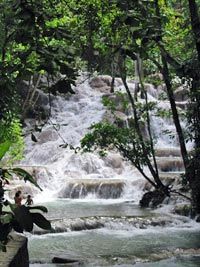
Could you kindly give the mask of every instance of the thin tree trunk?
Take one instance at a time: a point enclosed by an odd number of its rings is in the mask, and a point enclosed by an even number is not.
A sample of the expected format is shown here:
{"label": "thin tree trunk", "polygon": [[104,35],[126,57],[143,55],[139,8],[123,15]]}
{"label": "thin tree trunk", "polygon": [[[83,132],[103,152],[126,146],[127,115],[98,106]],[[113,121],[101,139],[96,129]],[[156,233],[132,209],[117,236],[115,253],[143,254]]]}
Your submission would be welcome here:
{"label": "thin tree trunk", "polygon": [[186,147],[183,133],[182,128],[180,122],[178,113],[175,100],[172,86],[168,67],[167,62],[164,56],[162,54],[163,72],[163,77],[167,88],[167,92],[171,107],[173,118],[174,123],[176,128],[176,130],[178,137],[180,146],[181,154],[182,156],[185,169],[187,170],[188,164],[188,155]]}
{"label": "thin tree trunk", "polygon": [[188,0],[189,8],[190,12],[191,22],[192,29],[195,39],[196,48],[198,56],[199,63],[200,61],[200,19],[199,17],[197,4],[195,0]]}
{"label": "thin tree trunk", "polygon": [[[139,121],[136,109],[134,100],[129,89],[128,85],[126,81],[126,72],[124,67],[123,67],[125,59],[124,58],[120,60],[119,64],[122,81],[126,90],[129,99],[131,104],[134,116],[135,125],[137,133],[141,143],[144,155],[148,155],[148,151],[146,149],[145,145],[140,128]],[[153,177],[156,184],[156,188],[158,189],[162,189],[167,195],[168,193],[166,189],[166,188],[160,179],[158,173],[153,167],[151,162],[148,156],[146,156],[146,163]]]}
{"label": "thin tree trunk", "polygon": [[198,8],[197,4],[195,0],[188,0],[188,2],[190,13],[191,24],[195,42],[198,60],[197,70],[192,71],[192,79],[191,96],[193,104],[191,118],[191,122],[193,129],[194,133],[195,151],[194,157],[191,160],[190,168],[189,169],[190,173],[189,180],[190,186],[192,190],[192,194],[193,206],[196,212],[196,213],[200,214],[200,98],[199,94],[200,84],[200,20]]}
{"label": "thin tree trunk", "polygon": [[[175,125],[179,139],[180,147],[186,172],[186,177],[192,191],[192,205],[196,213],[200,214],[200,156],[200,99],[199,95],[200,81],[200,32],[200,21],[198,13],[198,8],[195,0],[188,0],[189,7],[190,11],[191,21],[192,30],[194,35],[198,61],[197,69],[187,71],[192,79],[191,96],[192,105],[191,109],[190,122],[192,129],[191,131],[194,133],[195,151],[193,158],[189,159],[185,144],[184,138],[182,130],[180,123],[175,101],[168,68],[167,61],[170,59],[163,49],[159,42],[163,43],[162,42],[162,37],[158,40],[158,46],[160,49],[162,57],[163,69],[163,74],[164,78],[167,88],[168,95],[172,109],[173,117]],[[158,1],[159,0],[155,0],[156,14],[158,18],[158,24],[160,27],[160,32],[162,33],[162,27],[160,19],[160,11]],[[176,71],[180,71],[180,69],[175,67]],[[170,64],[176,61],[169,61]]]}
{"label": "thin tree trunk", "polygon": [[[151,148],[152,155],[154,167],[155,169],[156,175],[159,177],[158,169],[157,164],[155,153],[154,145],[153,140],[150,124],[150,118],[149,111],[148,108],[146,112],[147,118],[147,126],[149,137]],[[140,92],[144,94],[144,96],[146,105],[148,105],[147,91],[146,93],[143,82],[143,74],[140,63],[141,63],[141,60],[138,54],[137,57],[138,65],[137,63],[138,71],[137,69],[140,84],[141,86],[142,92]]]}
{"label": "thin tree trunk", "polygon": [[[163,49],[160,49],[161,53],[163,68],[162,74],[167,88],[167,92],[171,107],[173,118],[177,133],[179,141],[181,153],[182,156],[185,169],[187,172],[188,164],[189,164],[188,159],[188,155],[186,147],[183,133],[179,118],[174,95],[169,72],[167,61],[165,55],[162,50]],[[161,21],[160,10],[158,0],[154,0],[156,12],[158,22],[158,26],[160,31],[160,37],[158,41],[159,42],[161,41],[162,43],[162,25]]]}

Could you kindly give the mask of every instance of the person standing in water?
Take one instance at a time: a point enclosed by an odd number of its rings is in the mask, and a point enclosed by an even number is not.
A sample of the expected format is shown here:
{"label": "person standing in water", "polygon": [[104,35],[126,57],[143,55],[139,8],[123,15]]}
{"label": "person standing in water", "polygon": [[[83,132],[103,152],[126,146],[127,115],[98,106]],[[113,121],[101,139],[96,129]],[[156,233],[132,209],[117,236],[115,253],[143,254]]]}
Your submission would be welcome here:
{"label": "person standing in water", "polygon": [[32,200],[31,195],[28,195],[27,198],[26,203],[25,201],[25,205],[29,206],[33,204],[33,198]]}
{"label": "person standing in water", "polygon": [[17,206],[21,206],[22,205],[21,201],[22,203],[22,193],[20,190],[16,192],[15,195],[14,199],[15,203]]}

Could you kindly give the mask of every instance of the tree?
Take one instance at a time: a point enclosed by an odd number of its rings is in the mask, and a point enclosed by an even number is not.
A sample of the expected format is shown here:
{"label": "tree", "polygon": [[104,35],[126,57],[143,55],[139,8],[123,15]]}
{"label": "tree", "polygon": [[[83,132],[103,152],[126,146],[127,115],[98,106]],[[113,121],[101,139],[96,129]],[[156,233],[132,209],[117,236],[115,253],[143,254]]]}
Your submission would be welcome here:
{"label": "tree", "polygon": [[[25,117],[29,106],[33,104],[34,95],[43,75],[49,77],[57,82],[62,82],[63,87],[57,86],[49,87],[49,91],[55,94],[58,92],[64,93],[70,91],[76,77],[74,52],[77,48],[72,46],[73,40],[70,31],[66,28],[74,23],[72,17],[69,12],[65,15],[67,8],[64,2],[60,1],[47,1],[43,0],[39,2],[37,1],[22,0],[20,1],[11,0],[7,1],[1,1],[0,8],[0,23],[2,28],[0,46],[0,70],[1,78],[0,83],[1,109],[4,113],[9,110],[9,112],[18,104],[14,97],[22,87],[22,84],[25,80],[29,86],[26,99],[22,106],[22,112]],[[60,74],[63,75],[60,79]]]}
{"label": "tree", "polygon": [[[192,191],[193,206],[198,214],[200,211],[200,194],[199,171],[199,117],[199,72],[199,33],[199,23],[198,6],[196,1],[188,1],[188,7],[186,0],[180,5],[178,1],[170,1],[170,2],[154,0],[156,1],[138,1],[129,3],[126,1],[119,1],[115,7],[115,18],[108,27],[112,27],[116,18],[118,22],[118,28],[109,39],[111,40],[116,33],[119,38],[114,53],[120,53],[122,59],[118,62],[121,67],[121,76],[134,111],[136,114],[135,118],[137,118],[137,109],[134,107],[135,103],[130,94],[126,82],[126,72],[127,66],[126,57],[136,60],[136,56],[138,53],[143,60],[152,61],[155,67],[158,71],[162,72],[167,89],[169,99],[172,111],[174,123],[176,127],[179,138],[180,147],[186,171],[186,178]],[[192,132],[191,139],[194,139],[195,145],[194,152],[194,156],[189,156],[185,143],[186,141],[180,122],[179,115],[174,98],[172,79],[173,75],[178,75],[183,81],[187,80],[190,85],[190,94],[191,104],[188,113],[188,120],[189,128]],[[97,140],[100,136],[96,132],[95,126],[93,126],[94,132],[97,136]],[[191,20],[191,28],[187,21],[190,16]],[[135,120],[135,129],[139,129]],[[195,56],[192,58],[192,54],[196,49]],[[110,56],[114,51],[109,50]],[[127,36],[123,39],[123,32]],[[177,34],[172,34],[174,29]],[[176,28],[172,28],[173,24]],[[190,38],[194,35],[194,39]],[[177,45],[177,38],[179,42]]]}
{"label": "tree", "polygon": [[[200,146],[199,123],[199,110],[200,100],[198,91],[200,87],[200,77],[199,72],[200,68],[199,45],[199,41],[198,39],[200,35],[199,29],[200,23],[198,12],[198,7],[196,1],[188,1],[192,32],[193,32],[194,39],[192,47],[195,52],[192,58],[185,62],[179,63],[175,56],[171,56],[160,43],[161,40],[156,40],[161,52],[164,69],[163,74],[165,78],[172,110],[174,114],[174,121],[179,137],[180,146],[184,164],[185,166],[185,172],[186,178],[189,184],[192,191],[192,203],[194,208],[197,213],[200,213],[200,194],[199,165],[199,150]],[[190,107],[188,111],[188,120],[189,128],[192,133],[191,137],[194,141],[195,146],[194,149],[194,155],[189,157],[188,152],[186,148],[182,129],[178,120],[178,113],[176,113],[176,103],[172,101],[174,100],[172,88],[170,81],[168,67],[168,63],[172,66],[178,76],[189,80],[191,84],[190,89],[190,99],[191,103]],[[155,5],[157,14],[161,19],[160,13],[160,9],[159,2],[155,0]],[[162,27],[160,23],[160,30]]]}
{"label": "tree", "polygon": [[[119,74],[122,79],[129,100],[132,107],[134,126],[123,130],[119,129],[119,131],[126,131],[118,135],[116,129],[115,125],[112,132],[112,126],[107,124],[103,125],[99,124],[93,126],[94,131],[82,140],[82,147],[87,150],[96,145],[108,147],[109,142],[122,153],[124,157],[131,161],[141,173],[156,189],[161,191],[165,195],[169,195],[169,187],[163,184],[159,176],[154,148],[154,141],[151,130],[149,113],[151,109],[151,104],[148,103],[147,93],[145,92],[141,74],[139,75],[141,90],[145,100],[144,106],[139,111],[137,100],[132,95],[126,81],[127,58],[129,57],[132,61],[139,60],[137,54],[141,54],[140,42],[137,40],[140,36],[140,30],[144,31],[142,23],[148,23],[141,18],[141,15],[146,15],[146,11],[141,4],[135,3],[128,4],[127,2],[118,2],[115,8],[116,11],[115,20],[109,22],[112,24],[108,26],[112,27],[118,20],[118,24],[115,30],[110,37],[108,43],[112,43],[112,39],[115,40],[114,52],[111,45],[110,54],[115,53],[118,55],[118,68]],[[145,119],[147,126],[148,140],[145,139],[142,132],[141,121],[140,122],[142,115]],[[153,179],[147,175],[145,173],[143,169],[144,165],[147,165]],[[105,145],[101,139],[101,135],[104,137]],[[123,142],[123,146],[119,146],[120,140]],[[125,140],[120,139],[124,134]],[[103,134],[104,130],[107,134]],[[105,141],[107,135],[108,140]],[[128,10],[128,16],[126,14]]]}
{"label": "tree", "polygon": [[[114,91],[114,79],[116,75],[121,76],[132,110],[134,124],[127,134],[138,140],[143,156],[139,153],[138,157],[147,165],[153,178],[146,176],[155,187],[168,196],[170,192],[168,186],[163,184],[159,176],[154,148],[155,142],[151,130],[151,123],[149,114],[152,108],[152,104],[148,102],[147,94],[145,90],[143,78],[139,70],[139,88],[145,104],[142,108],[137,100],[137,91],[133,97],[127,83],[127,77],[133,69],[134,62],[141,59],[145,65],[144,73],[161,72],[166,85],[169,101],[171,105],[172,115],[179,139],[180,147],[186,172],[186,179],[192,191],[193,205],[196,211],[200,214],[200,184],[199,179],[200,167],[199,163],[200,137],[200,98],[199,94],[200,80],[200,33],[199,2],[192,0],[179,1],[175,0],[165,1],[161,0],[115,1],[86,0],[61,1],[11,0],[7,1],[3,0],[0,5],[0,24],[2,29],[0,43],[0,71],[1,77],[0,84],[1,124],[10,125],[18,119],[19,109],[19,102],[15,95],[17,95],[18,85],[25,81],[29,83],[29,88],[26,100],[23,106],[24,117],[30,105],[34,106],[34,96],[43,75],[56,83],[52,86],[45,89],[50,93],[65,93],[72,90],[71,86],[76,78],[75,68],[80,57],[87,61],[90,70],[95,69],[112,75],[112,82],[111,91]],[[190,88],[190,104],[187,115],[190,138],[194,140],[195,145],[193,155],[189,154],[186,148],[186,138],[180,122],[180,116],[174,98],[174,89],[172,81],[174,76],[179,76],[184,84],[186,80]],[[140,118],[141,110],[146,123],[148,136],[143,136]],[[134,158],[135,165],[143,172],[142,162],[138,165]],[[151,152],[147,153],[150,147]],[[118,141],[122,139],[118,136]]]}

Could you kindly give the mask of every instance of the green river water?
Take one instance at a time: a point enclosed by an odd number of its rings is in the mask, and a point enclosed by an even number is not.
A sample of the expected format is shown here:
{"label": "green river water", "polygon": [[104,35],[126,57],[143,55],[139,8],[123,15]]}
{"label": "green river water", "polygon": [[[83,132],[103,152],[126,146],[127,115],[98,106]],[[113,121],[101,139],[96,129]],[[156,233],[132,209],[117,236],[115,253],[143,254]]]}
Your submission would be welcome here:
{"label": "green river water", "polygon": [[[69,218],[72,219],[87,217],[88,218],[96,216],[109,216],[108,221],[105,227],[98,229],[75,231],[69,231],[62,233],[52,233],[40,235],[33,235],[29,236],[29,250],[31,267],[48,267],[71,266],[77,265],[55,264],[51,264],[52,257],[61,257],[71,259],[76,259],[81,262],[78,266],[111,266],[130,267],[128,266],[143,267],[200,267],[200,228],[198,224],[186,218],[178,217],[159,213],[149,210],[142,210],[136,205],[129,202],[90,200],[65,200],[56,200],[45,204],[49,210],[48,218],[52,220],[65,219]],[[133,226],[128,225],[123,221],[127,218],[145,218],[147,220],[153,217],[157,217],[161,219],[167,216],[172,216],[170,225],[160,226],[150,226],[143,229],[138,228],[137,224]],[[112,219],[117,217],[122,219],[117,225]]]}

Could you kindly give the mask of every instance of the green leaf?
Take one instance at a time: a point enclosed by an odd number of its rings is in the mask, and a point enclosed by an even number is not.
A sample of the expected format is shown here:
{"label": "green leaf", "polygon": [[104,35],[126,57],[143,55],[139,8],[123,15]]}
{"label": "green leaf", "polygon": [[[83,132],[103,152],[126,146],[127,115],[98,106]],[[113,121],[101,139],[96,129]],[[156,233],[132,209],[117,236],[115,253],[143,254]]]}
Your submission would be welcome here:
{"label": "green leaf", "polygon": [[7,179],[8,177],[8,179],[12,177],[13,176],[9,173],[8,169],[2,169],[2,176],[7,183],[9,183]]}
{"label": "green leaf", "polygon": [[9,202],[9,206],[12,212],[17,208],[17,205]]}
{"label": "green leaf", "polygon": [[26,207],[30,210],[32,210],[36,209],[46,213],[48,212],[48,209],[44,206],[32,206],[30,207]]}
{"label": "green leaf", "polygon": [[1,160],[9,149],[11,145],[11,142],[9,141],[5,141],[4,143],[0,144],[0,160]]}
{"label": "green leaf", "polygon": [[19,168],[15,168],[13,169],[12,170],[12,171],[23,178],[25,182],[28,181],[32,183],[33,184],[42,191],[42,190],[41,188],[32,176],[33,175],[31,175],[26,171],[23,169]]}
{"label": "green leaf", "polygon": [[51,230],[51,225],[50,223],[42,214],[38,213],[31,213],[32,218],[34,223],[41,228],[47,230]]}
{"label": "green leaf", "polygon": [[2,224],[6,224],[11,222],[13,219],[13,214],[11,213],[7,213],[7,214],[0,216],[0,221]]}
{"label": "green leaf", "polygon": [[22,205],[22,206],[15,208],[13,212],[14,212],[15,218],[16,220],[22,228],[26,231],[31,232],[33,228],[33,220],[28,208],[26,206]]}

